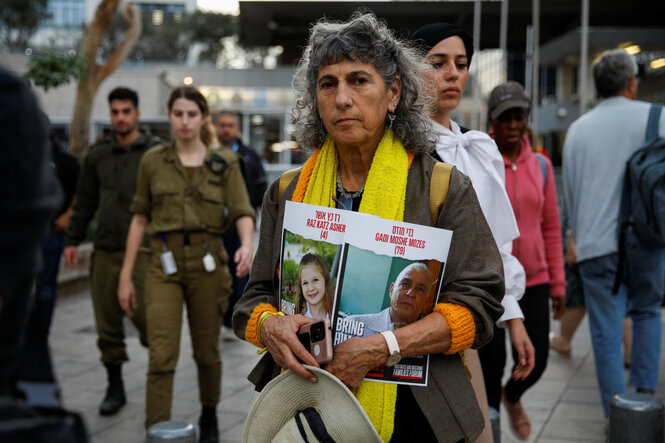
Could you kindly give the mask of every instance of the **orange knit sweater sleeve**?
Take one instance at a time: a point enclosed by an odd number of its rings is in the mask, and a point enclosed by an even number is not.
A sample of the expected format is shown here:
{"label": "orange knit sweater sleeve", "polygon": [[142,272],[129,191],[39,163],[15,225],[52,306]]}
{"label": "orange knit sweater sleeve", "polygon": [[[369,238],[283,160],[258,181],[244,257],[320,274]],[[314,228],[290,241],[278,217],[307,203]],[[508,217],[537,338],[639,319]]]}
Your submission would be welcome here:
{"label": "orange knit sweater sleeve", "polygon": [[445,317],[451,330],[451,346],[444,354],[454,354],[460,351],[471,347],[475,339],[475,335],[476,331],[475,322],[471,313],[466,307],[459,305],[448,303],[440,303],[435,306],[433,310],[439,313]]}
{"label": "orange knit sweater sleeve", "polygon": [[278,312],[276,308],[270,304],[266,303],[261,303],[254,308],[247,324],[245,332],[245,339],[249,342],[261,348],[265,347],[263,343],[259,340],[259,336],[258,325],[259,319],[264,312]]}

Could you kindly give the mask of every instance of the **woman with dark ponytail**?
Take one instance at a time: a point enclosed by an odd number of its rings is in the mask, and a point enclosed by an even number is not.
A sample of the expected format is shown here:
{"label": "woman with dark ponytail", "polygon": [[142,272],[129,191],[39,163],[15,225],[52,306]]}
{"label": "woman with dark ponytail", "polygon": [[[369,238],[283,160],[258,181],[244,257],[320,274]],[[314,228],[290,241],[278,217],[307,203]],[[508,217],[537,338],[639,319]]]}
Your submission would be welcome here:
{"label": "woman with dark ponytail", "polygon": [[183,303],[186,304],[194,358],[197,364],[202,413],[200,420],[200,442],[218,442],[216,409],[221,389],[221,361],[218,345],[221,322],[231,289],[231,278],[227,264],[228,258],[221,239],[227,219],[235,225],[242,244],[233,258],[240,276],[247,274],[252,264],[253,248],[254,212],[248,198],[237,158],[232,153],[211,149],[214,139],[207,103],[202,94],[193,87],[184,86],[175,89],[168,99],[168,115],[173,133],[173,143],[158,146],[145,153],[140,163],[136,194],[131,206],[133,216],[128,235],[124,262],[120,277],[118,294],[121,306],[129,316],[135,300],[131,277],[137,253],[147,233],[152,254],[145,281],[146,315],[150,356],[146,393],[146,428],[157,422],[170,420],[174,373],[178,358]]}

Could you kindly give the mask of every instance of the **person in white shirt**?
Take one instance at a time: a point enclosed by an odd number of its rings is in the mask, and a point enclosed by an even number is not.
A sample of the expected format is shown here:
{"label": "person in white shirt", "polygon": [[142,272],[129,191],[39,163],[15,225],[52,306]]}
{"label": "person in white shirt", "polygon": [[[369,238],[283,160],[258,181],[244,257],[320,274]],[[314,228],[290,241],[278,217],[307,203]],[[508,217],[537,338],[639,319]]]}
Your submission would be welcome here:
{"label": "person in white shirt", "polygon": [[[568,129],[563,149],[563,173],[564,195],[570,229],[577,248],[577,257],[589,321],[598,383],[605,417],[609,416],[610,399],[615,395],[626,392],[627,386],[621,348],[623,319],[627,315],[633,319],[633,339],[628,384],[641,393],[653,394],[658,386],[662,325],[660,308],[665,280],[665,249],[651,244],[643,244],[632,227],[625,230],[625,250],[622,255],[617,241],[621,230],[619,216],[621,199],[627,160],[644,144],[651,104],[636,99],[638,90],[638,66],[633,57],[623,50],[608,50],[595,60],[592,69],[596,90],[601,101],[592,109],[573,122]],[[622,270],[624,277],[619,287],[613,292],[616,274],[619,270],[620,256],[624,259]],[[661,112],[657,125],[659,137],[665,137],[665,112]]]}
{"label": "person in white shirt", "polygon": [[[516,379],[525,379],[535,365],[535,351],[523,324],[523,315],[518,303],[525,291],[525,275],[523,267],[511,253],[513,240],[519,236],[519,231],[505,187],[503,160],[494,141],[484,132],[466,130],[451,119],[451,114],[460,103],[468,76],[468,71],[473,53],[473,42],[468,32],[449,23],[435,23],[419,28],[411,38],[425,53],[426,62],[433,65],[427,76],[436,92],[435,108],[431,116],[434,135],[438,138],[434,157],[456,167],[470,178],[484,214],[501,254],[504,268],[506,290],[502,302],[505,312],[497,322],[497,326],[508,329],[513,347],[517,350],[518,360],[512,375]],[[471,379],[480,403],[485,406],[484,413],[488,415],[487,402],[483,378],[479,376]],[[472,373],[479,368],[477,353],[466,351],[466,362]],[[491,441],[491,429],[487,426],[477,441]]]}

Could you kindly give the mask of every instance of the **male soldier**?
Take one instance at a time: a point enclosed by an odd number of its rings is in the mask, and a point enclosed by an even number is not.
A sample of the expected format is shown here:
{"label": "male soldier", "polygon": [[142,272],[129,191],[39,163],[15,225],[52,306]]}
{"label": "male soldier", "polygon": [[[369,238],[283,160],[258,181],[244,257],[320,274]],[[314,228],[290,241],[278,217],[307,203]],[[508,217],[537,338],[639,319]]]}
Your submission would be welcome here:
{"label": "male soldier", "polygon": [[[240,128],[236,115],[228,111],[220,111],[215,118],[215,125],[218,139],[222,149],[230,149],[241,159],[240,163],[250,199],[252,205],[257,212],[261,205],[267,186],[267,178],[259,156],[253,149],[244,145],[239,138]],[[227,340],[232,340],[236,338],[231,329],[231,319],[235,303],[241,297],[248,280],[248,276],[242,277],[237,276],[234,262],[229,260],[229,266],[233,279],[233,292],[229,300],[229,305],[223,320],[222,339]],[[230,226],[223,235],[224,244],[230,258],[240,246],[240,241],[234,229]]]}
{"label": "male soldier", "polygon": [[[653,394],[658,386],[658,379],[662,329],[660,306],[662,297],[665,273],[665,249],[641,244],[633,229],[627,230],[623,281],[617,294],[613,294],[613,286],[619,261],[618,243],[620,204],[627,160],[644,142],[650,104],[636,100],[638,67],[633,57],[623,50],[611,50],[603,53],[593,64],[593,73],[596,90],[602,100],[595,108],[578,118],[569,128],[564,145],[563,158],[564,194],[570,230],[577,248],[577,259],[585,296],[594,353],[596,370],[605,417],[609,415],[610,398],[626,391],[626,380],[621,350],[623,331],[622,324],[626,313],[633,319],[633,346],[631,357],[629,384],[639,392]],[[660,117],[658,134],[665,135],[665,112]]]}
{"label": "male soldier", "polygon": [[[98,212],[93,254],[90,270],[91,292],[98,336],[97,344],[101,352],[101,359],[108,372],[108,385],[105,397],[99,408],[100,415],[114,415],[126,402],[121,372],[121,364],[128,360],[124,342],[123,312],[118,302],[117,291],[118,278],[122,265],[127,234],[132,215],[129,208],[135,192],[139,162],[144,152],[161,141],[145,129],[139,129],[138,97],[135,91],[123,87],[112,90],[108,97],[113,131],[93,145],[84,160],[77,188],[77,198],[69,227],[66,232],[64,256],[68,265],[73,268],[78,262],[78,246],[85,238],[89,224]],[[141,343],[147,347],[143,293],[143,282],[147,261],[146,253],[140,255],[134,270],[134,281],[137,291],[137,300],[131,319],[139,331]]]}

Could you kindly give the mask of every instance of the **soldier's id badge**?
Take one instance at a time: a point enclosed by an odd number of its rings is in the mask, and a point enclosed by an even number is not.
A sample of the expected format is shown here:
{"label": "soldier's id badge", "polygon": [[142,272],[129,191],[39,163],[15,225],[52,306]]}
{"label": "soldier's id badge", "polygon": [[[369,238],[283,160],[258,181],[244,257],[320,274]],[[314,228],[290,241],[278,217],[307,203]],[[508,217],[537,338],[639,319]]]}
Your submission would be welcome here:
{"label": "soldier's id badge", "polygon": [[211,273],[212,272],[216,269],[216,264],[214,258],[211,254],[210,252],[207,252],[203,258],[203,262],[204,268],[207,272]]}
{"label": "soldier's id badge", "polygon": [[160,254],[160,258],[163,269],[165,275],[172,275],[177,272],[177,268],[173,254],[171,250],[166,250]]}

